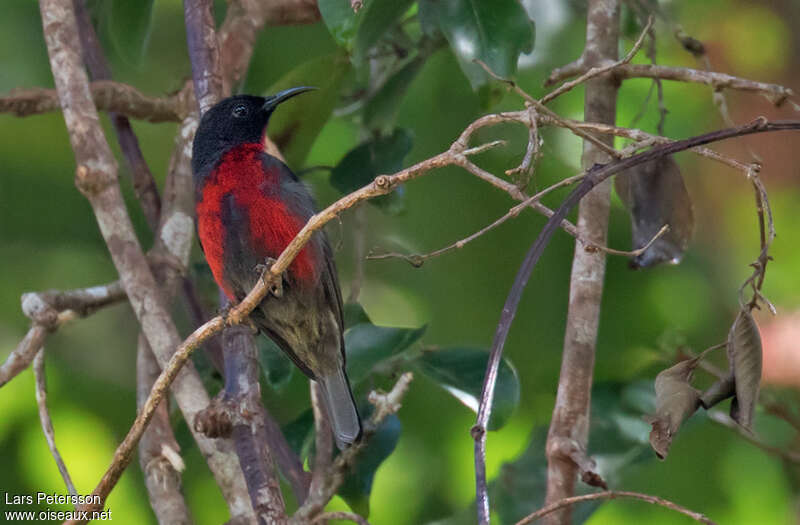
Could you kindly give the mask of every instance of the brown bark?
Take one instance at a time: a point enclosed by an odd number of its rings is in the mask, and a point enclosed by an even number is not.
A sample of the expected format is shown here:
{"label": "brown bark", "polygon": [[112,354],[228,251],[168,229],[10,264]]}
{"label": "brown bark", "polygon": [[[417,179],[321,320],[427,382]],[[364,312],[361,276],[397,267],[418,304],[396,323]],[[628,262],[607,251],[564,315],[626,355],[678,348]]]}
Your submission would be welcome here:
{"label": "brown bark", "polygon": [[[548,469],[546,505],[573,495],[579,467],[575,457],[585,456],[588,442],[590,398],[605,267],[605,253],[598,251],[587,251],[580,242],[576,242],[572,270],[566,331],[558,390],[546,446]],[[619,5],[617,0],[588,0],[586,43],[582,58],[587,67],[601,66],[604,61],[616,61],[618,57],[619,25]],[[606,244],[609,209],[610,180],[604,180],[580,201],[577,227],[580,237],[599,245]],[[617,83],[613,76],[607,75],[591,79],[586,83],[584,121],[615,124]],[[609,162],[611,158],[593,143],[585,141],[582,160],[583,169],[588,169],[597,164]],[[571,520],[571,508],[567,507],[548,515],[547,522],[551,524],[568,524]],[[613,147],[613,137],[603,137],[606,144]]]}

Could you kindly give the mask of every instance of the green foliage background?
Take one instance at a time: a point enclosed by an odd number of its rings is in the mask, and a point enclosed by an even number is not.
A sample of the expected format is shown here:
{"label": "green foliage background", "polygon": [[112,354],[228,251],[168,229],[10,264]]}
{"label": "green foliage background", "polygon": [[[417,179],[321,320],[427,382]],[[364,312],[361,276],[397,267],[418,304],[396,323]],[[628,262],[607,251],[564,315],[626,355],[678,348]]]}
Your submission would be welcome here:
{"label": "green foliage background", "polygon": [[[697,350],[723,340],[736,311],[736,292],[759,248],[751,188],[740,175],[684,153],[678,158],[695,204],[697,230],[683,264],[632,273],[623,258],[609,258],[595,379],[606,387],[595,399],[618,400],[622,388],[609,386],[651,380],[665,362],[658,342],[684,340]],[[81,287],[117,278],[89,206],[73,185],[74,162],[60,113],[20,119],[0,114],[0,358],[4,359],[29,327],[19,308],[19,294],[32,290]],[[427,327],[422,346],[488,347],[508,288],[524,253],[544,220],[529,211],[461,250],[430,261],[417,269],[400,260],[367,262],[361,302],[373,322],[384,326]],[[134,415],[136,323],[128,306],[115,306],[66,327],[48,339],[48,385],[57,442],[80,492],[91,492]],[[658,494],[705,513],[720,523],[784,524],[796,521],[797,472],[698,414],[683,429],[665,463],[646,453],[614,478],[614,487]],[[370,504],[372,524],[419,524],[462,514],[469,524],[474,500],[471,427],[475,415],[431,380],[418,375],[399,415],[403,430],[396,449],[376,473]],[[523,463],[499,477],[536,485],[544,455],[540,441],[554,402],[566,312],[572,239],[562,232],[555,237],[531,279],[506,348],[521,381],[521,402],[505,427],[489,435],[489,478],[528,449]],[[743,0],[672,1],[672,12],[689,34],[707,42],[715,70],[798,88],[800,48],[798,8],[791,2],[750,2]],[[445,246],[496,219],[512,205],[507,196],[462,171],[447,168],[406,185],[402,214],[367,206],[367,246],[376,250],[424,252]],[[484,112],[521,108],[520,100],[496,86],[475,91],[447,47],[434,51],[407,88],[399,90],[398,126],[409,130],[414,142],[404,166],[444,150],[466,125]],[[783,312],[800,308],[800,231],[797,227],[798,170],[792,156],[800,140],[790,135],[771,135],[719,146],[746,161],[745,142],[765,156],[764,179],[771,197],[778,233],[764,291]],[[39,427],[30,370],[0,389],[0,493],[65,492]],[[106,43],[115,78],[154,95],[177,90],[190,74],[180,1],[156,1],[144,57]],[[306,62],[317,59],[320,68],[343,57],[323,22],[311,26],[270,28],[262,32],[243,91],[261,94]],[[0,90],[52,85],[36,1],[5,0],[0,25]],[[577,57],[584,44],[581,2],[528,2],[558,6],[529,8],[536,23],[536,50],[518,72],[519,84],[535,96],[550,70]],[[690,136],[723,126],[706,86],[665,83],[668,137]],[[219,523],[228,519],[225,506],[181,418],[175,420],[186,463],[184,490],[198,523]],[[335,165],[364,138],[351,118],[332,116],[310,148],[304,166]],[[581,143],[565,132],[547,130],[536,182],[539,188],[577,171]],[[154,523],[138,466],[132,464],[107,503],[118,523]],[[677,523],[682,518],[656,507],[622,500],[598,508],[588,523]],[[134,122],[145,156],[162,185],[176,125]],[[285,387],[267,393],[268,408],[286,424],[308,408],[307,382],[296,372]],[[479,139],[508,138],[509,146],[481,156],[481,165],[498,174],[518,163],[524,151],[525,130],[502,125]],[[353,270],[352,214],[330,228],[346,296]],[[626,81],[619,97],[618,123],[626,126],[639,110],[650,85],[647,80]],[[756,95],[729,94],[734,118],[741,122],[777,112]],[[626,249],[630,236],[627,213],[614,197],[609,245]],[[665,31],[659,38],[659,63],[695,67],[695,63]],[[305,176],[323,205],[340,195],[324,171]],[[122,184],[144,247],[152,241],[122,168]],[[577,89],[554,104],[561,115],[580,118],[583,89]],[[790,434],[781,425],[766,424],[758,429],[777,443]],[[325,76],[345,93],[363,71],[350,71],[341,79]],[[653,102],[639,127],[653,132],[658,113]],[[595,417],[602,425],[615,417],[600,401]],[[590,442],[590,452],[609,448],[599,431]],[[179,304],[176,316],[186,334],[190,328]],[[508,509],[514,502],[499,494],[494,501]],[[304,95],[296,104],[312,104],[314,95]],[[363,53],[365,43],[356,41],[354,53]],[[330,508],[346,508],[337,497]],[[546,201],[555,206],[563,192]],[[199,249],[193,259],[202,267]]]}

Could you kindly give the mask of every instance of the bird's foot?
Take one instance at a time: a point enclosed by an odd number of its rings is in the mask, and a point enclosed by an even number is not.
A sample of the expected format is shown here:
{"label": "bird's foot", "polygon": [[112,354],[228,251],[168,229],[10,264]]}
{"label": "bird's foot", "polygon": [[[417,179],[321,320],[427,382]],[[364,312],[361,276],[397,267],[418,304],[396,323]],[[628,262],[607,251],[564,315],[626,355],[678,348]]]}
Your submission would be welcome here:
{"label": "bird's foot", "polygon": [[[267,273],[273,265],[277,262],[275,258],[268,257],[263,264],[257,264],[254,269],[255,271],[259,273],[262,280],[263,281]],[[269,286],[269,290],[272,295],[279,298],[283,296],[283,288],[282,283],[283,279],[281,278]]]}

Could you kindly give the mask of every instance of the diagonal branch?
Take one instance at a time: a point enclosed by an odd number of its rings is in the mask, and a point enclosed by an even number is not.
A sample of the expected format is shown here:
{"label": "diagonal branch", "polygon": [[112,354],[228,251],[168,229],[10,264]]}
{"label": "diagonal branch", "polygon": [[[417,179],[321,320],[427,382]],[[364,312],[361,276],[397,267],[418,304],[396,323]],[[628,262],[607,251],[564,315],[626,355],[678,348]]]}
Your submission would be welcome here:
{"label": "diagonal branch", "polygon": [[[162,365],[166,365],[172,351],[178,344],[180,339],[136,237],[121,194],[117,178],[117,164],[104,137],[97,112],[92,100],[87,76],[82,65],[77,25],[72,4],[70,0],[40,0],[44,34],[54,78],[76,162],[76,185],[89,201],[126,293],[153,350]],[[241,474],[228,466],[237,460],[226,443],[214,442],[196,434],[195,438],[225,496],[234,517],[248,513],[249,507],[245,492],[239,488],[245,486]],[[176,399],[190,425],[196,413],[209,403],[199,375],[190,365],[181,372],[174,389]],[[99,492],[104,500],[113,484],[109,478]]]}

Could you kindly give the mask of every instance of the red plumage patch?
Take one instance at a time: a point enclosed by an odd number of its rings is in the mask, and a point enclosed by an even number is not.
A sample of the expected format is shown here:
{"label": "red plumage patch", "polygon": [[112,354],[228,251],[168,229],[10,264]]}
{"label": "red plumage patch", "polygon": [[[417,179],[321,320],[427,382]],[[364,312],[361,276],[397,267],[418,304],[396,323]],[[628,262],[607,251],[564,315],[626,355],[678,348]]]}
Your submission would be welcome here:
{"label": "red plumage patch", "polygon": [[[224,279],[224,250],[227,226],[222,219],[222,200],[229,194],[233,195],[235,205],[244,211],[249,219],[250,245],[257,258],[278,257],[304,225],[305,220],[292,214],[280,199],[279,188],[281,174],[273,171],[266,171],[262,162],[263,146],[257,143],[248,143],[234,148],[225,153],[220,163],[206,180],[202,190],[202,199],[197,205],[198,234],[208,263],[217,282],[231,299],[235,299],[230,286]],[[296,257],[289,269],[292,276],[300,281],[313,282],[318,278],[312,249],[307,245]]]}

